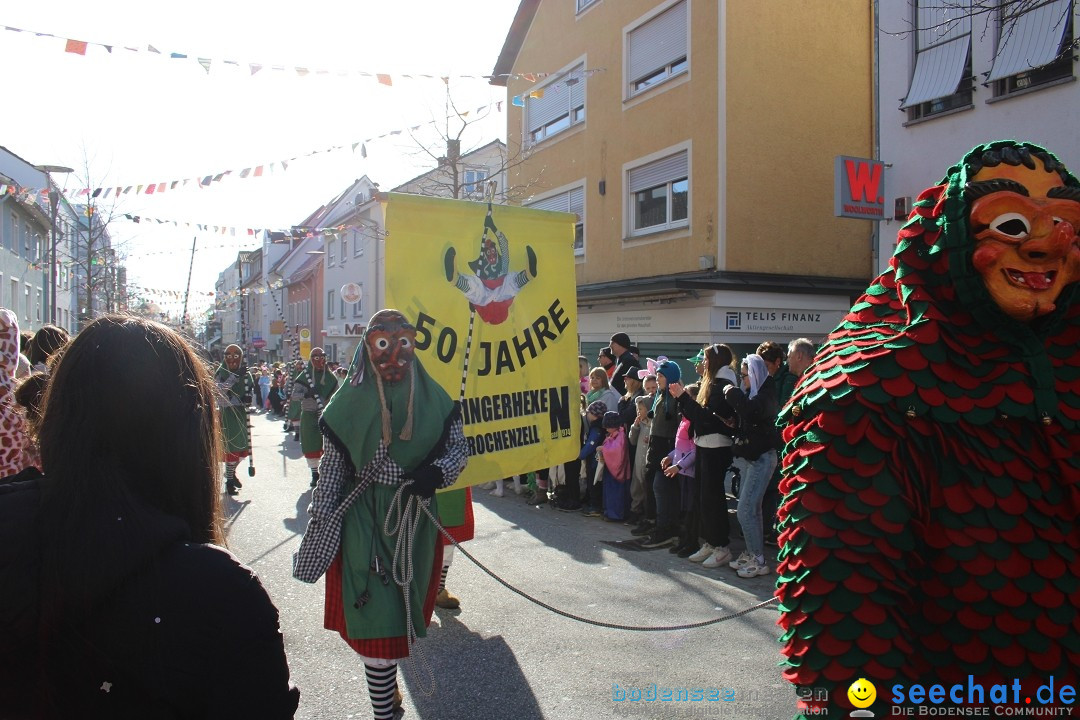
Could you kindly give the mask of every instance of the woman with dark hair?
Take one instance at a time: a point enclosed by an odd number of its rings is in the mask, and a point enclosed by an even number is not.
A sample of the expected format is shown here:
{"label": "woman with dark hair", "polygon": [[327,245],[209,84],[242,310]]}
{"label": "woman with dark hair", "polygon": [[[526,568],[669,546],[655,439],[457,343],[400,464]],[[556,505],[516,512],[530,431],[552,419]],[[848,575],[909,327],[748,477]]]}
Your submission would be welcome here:
{"label": "woman with dark hair", "polygon": [[39,438],[45,478],[27,473],[0,486],[0,523],[8,539],[0,548],[0,629],[0,696],[17,717],[235,717],[292,718],[300,693],[291,686],[276,609],[256,577],[223,547],[219,467],[221,454],[212,381],[203,365],[178,334],[162,325],[138,318],[107,316],[90,323],[65,350],[46,389]]}
{"label": "woman with dark hair", "polygon": [[693,562],[702,562],[704,567],[715,568],[730,561],[732,556],[728,547],[730,540],[730,528],[724,479],[733,459],[732,450],[736,413],[724,396],[724,390],[738,382],[732,366],[734,354],[726,344],[713,344],[704,349],[702,380],[696,398],[685,392],[680,384],[671,385],[671,391],[678,399],[680,409],[685,417],[689,418],[696,450],[695,471],[698,482],[698,504],[702,542],[698,550],[687,558]]}
{"label": "woman with dark hair", "polygon": [[49,360],[53,355],[64,348],[70,340],[70,336],[63,328],[50,324],[46,324],[37,331],[27,345],[26,353],[32,367],[37,372],[48,372]]}

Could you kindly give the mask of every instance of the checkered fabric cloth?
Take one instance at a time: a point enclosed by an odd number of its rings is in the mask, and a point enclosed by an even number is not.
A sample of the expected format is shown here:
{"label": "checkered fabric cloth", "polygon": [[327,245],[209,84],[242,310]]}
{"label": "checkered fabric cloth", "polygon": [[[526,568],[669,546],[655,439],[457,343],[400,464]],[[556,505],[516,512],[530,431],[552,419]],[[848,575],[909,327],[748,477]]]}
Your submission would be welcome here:
{"label": "checkered fabric cloth", "polygon": [[[309,509],[309,521],[299,549],[293,559],[293,577],[304,582],[314,583],[326,572],[340,548],[341,524],[346,511],[373,482],[391,485],[400,485],[404,470],[390,458],[387,447],[381,443],[373,459],[357,474],[348,459],[332,442],[325,442],[318,480]],[[443,454],[431,463],[443,471],[443,488],[453,484],[465,467],[468,456],[467,444],[463,434],[463,424],[460,414],[451,426]],[[346,494],[345,490],[355,475],[356,485]]]}

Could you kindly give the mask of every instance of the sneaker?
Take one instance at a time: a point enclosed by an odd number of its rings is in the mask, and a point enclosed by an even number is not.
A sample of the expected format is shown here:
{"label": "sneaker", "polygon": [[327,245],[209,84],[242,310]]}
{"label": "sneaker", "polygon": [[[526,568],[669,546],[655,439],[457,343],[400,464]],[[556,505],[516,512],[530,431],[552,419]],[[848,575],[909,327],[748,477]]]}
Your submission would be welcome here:
{"label": "sneaker", "polygon": [[641,518],[640,514],[632,511],[627,514],[627,515],[623,522],[625,525],[632,526],[636,526],[641,522]]}
{"label": "sneaker", "polygon": [[687,558],[697,550],[696,545],[684,545],[679,548],[677,554],[676,552],[677,557],[684,559]]}
{"label": "sneaker", "polygon": [[702,562],[702,567],[709,568],[715,568],[720,567],[726,562],[730,561],[731,557],[731,553],[729,549],[725,547],[713,548],[713,553]]}
{"label": "sneaker", "polygon": [[704,561],[707,558],[713,554],[714,548],[710,544],[705,542],[698,551],[690,555],[687,559],[695,563]]}
{"label": "sneaker", "polygon": [[582,510],[582,515],[586,517],[600,517],[601,515],[600,511],[594,508],[588,507],[584,507]]}
{"label": "sneaker", "polygon": [[548,499],[546,490],[538,490],[534,493],[530,493],[527,499],[527,504],[537,506],[547,503]]}
{"label": "sneaker", "polygon": [[643,536],[649,534],[653,529],[655,524],[651,521],[645,519],[636,527],[631,530],[631,534],[635,536]]}
{"label": "sneaker", "polygon": [[755,560],[754,556],[747,551],[743,551],[736,560],[729,562],[729,567],[737,570]]}
{"label": "sneaker", "polygon": [[649,549],[663,547],[676,543],[678,540],[677,536],[669,530],[656,530],[653,534],[646,537],[641,543],[641,547]]}
{"label": "sneaker", "polygon": [[759,561],[757,558],[752,558],[751,561],[739,568],[737,571],[738,576],[742,578],[751,578],[768,574],[772,571],[764,560]]}

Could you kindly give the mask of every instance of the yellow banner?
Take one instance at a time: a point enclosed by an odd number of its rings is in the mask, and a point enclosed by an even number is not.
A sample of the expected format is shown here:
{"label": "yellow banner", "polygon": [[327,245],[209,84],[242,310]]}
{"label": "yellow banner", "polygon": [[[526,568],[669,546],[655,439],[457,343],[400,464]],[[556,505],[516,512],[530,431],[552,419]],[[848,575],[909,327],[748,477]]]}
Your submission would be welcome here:
{"label": "yellow banner", "polygon": [[[576,284],[573,250],[575,215],[495,205],[489,215],[488,204],[390,193],[385,204],[386,240],[387,306],[403,312],[417,327],[417,358],[454,400],[462,399],[465,436],[469,443],[470,461],[456,488],[550,467],[574,458],[580,451],[580,394],[578,372]],[[462,385],[466,354],[469,364]]]}

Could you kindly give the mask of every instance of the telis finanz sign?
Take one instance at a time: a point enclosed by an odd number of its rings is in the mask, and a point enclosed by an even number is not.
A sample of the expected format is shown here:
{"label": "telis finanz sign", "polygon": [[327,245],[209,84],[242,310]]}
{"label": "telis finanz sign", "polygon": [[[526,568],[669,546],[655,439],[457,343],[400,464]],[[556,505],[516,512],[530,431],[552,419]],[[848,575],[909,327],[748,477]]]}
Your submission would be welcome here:
{"label": "telis finanz sign", "polygon": [[869,159],[844,156],[836,156],[834,168],[834,215],[838,217],[879,220],[885,218],[884,165],[881,161]]}

